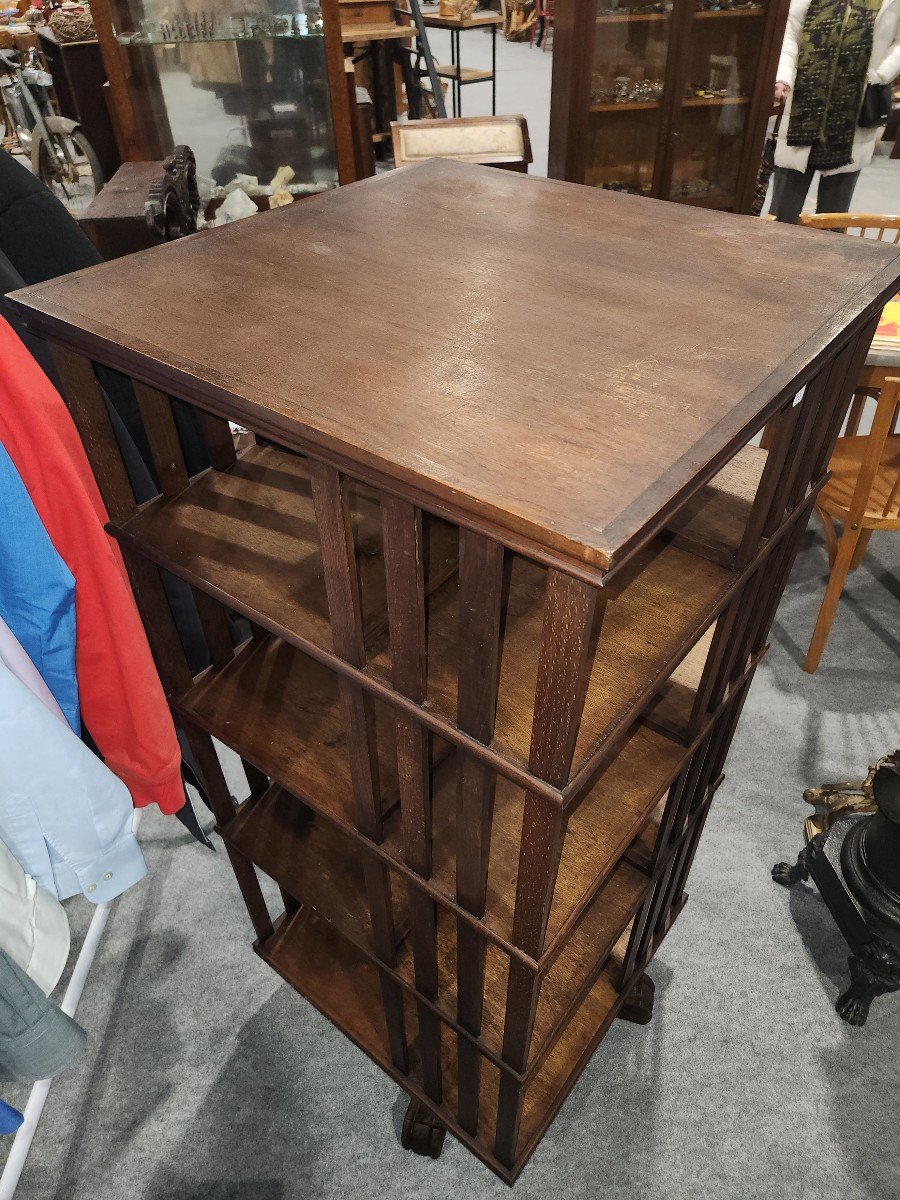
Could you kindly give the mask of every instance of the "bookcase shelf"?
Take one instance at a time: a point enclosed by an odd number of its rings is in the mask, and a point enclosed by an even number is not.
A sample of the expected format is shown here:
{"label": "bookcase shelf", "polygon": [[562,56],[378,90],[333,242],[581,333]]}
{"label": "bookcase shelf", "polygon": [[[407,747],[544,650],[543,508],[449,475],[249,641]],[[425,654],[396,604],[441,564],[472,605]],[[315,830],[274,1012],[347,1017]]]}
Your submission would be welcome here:
{"label": "bookcase shelf", "polygon": [[[412,1050],[409,1076],[400,1074],[391,1060],[382,1008],[377,968],[316,913],[303,909],[283,921],[268,943],[255,946],[261,957],[386,1072],[426,1101],[416,1052],[416,1023],[411,998],[404,999],[404,1018]],[[613,982],[621,971],[621,957],[613,957],[591,986],[573,1014],[563,1037],[559,1037],[526,1088],[519,1143],[525,1145],[536,1138],[550,1111],[561,1104],[577,1077],[576,1051],[595,1038],[607,1027],[621,998]],[[457,1098],[454,1039],[449,1026],[441,1025],[441,1060],[447,1083],[444,1102],[435,1106],[453,1132],[499,1175],[512,1183],[512,1173],[493,1153],[499,1070],[487,1062],[480,1081],[480,1111],[484,1113],[475,1136],[461,1128],[454,1117]]]}
{"label": "bookcase shelf", "polygon": [[[413,1132],[438,1121],[505,1182],[515,1181],[615,1017],[646,1023],[653,1010],[648,965],[686,903],[689,872],[758,661],[879,312],[900,282],[900,248],[834,239],[824,262],[799,230],[750,222],[735,236],[729,217],[592,190],[436,159],[169,247],[163,255],[132,256],[21,292],[10,302],[30,330],[51,340],[68,401],[118,539],[171,707],[194,756],[263,958],[408,1092]],[[163,496],[136,506],[89,358],[130,375]],[[192,675],[160,571],[188,582],[212,666]],[[212,465],[190,479],[180,449],[171,400],[195,406]],[[217,740],[242,758],[249,797],[236,807],[216,753]],[[420,305],[413,337],[408,297],[419,294],[423,268],[442,278],[439,312]],[[236,454],[229,420],[251,430],[251,448]],[[760,261],[778,261],[779,289],[760,277]],[[233,612],[249,621],[249,637],[235,646]],[[405,254],[405,229],[418,230],[417,258]],[[751,445],[764,424],[771,428],[768,452]],[[521,338],[540,310],[542,339]],[[236,290],[246,319],[234,321]]]}
{"label": "bookcase shelf", "polygon": [[[307,826],[306,806],[345,833],[356,834],[347,761],[346,734],[341,722],[337,682],[333,674],[286,644],[273,640],[245,647],[223,671],[207,675],[177,706],[177,710],[234,750],[291,794],[291,803],[278,788],[248,801],[237,818],[224,828],[225,837],[300,900],[293,880]],[[556,938],[574,922],[686,758],[683,745],[638,723],[569,818],[559,869],[559,881],[548,921],[547,948],[551,954]],[[510,781],[498,778],[494,798],[492,848],[487,880],[487,907],[482,920],[498,941],[512,944],[516,875],[526,793]],[[437,763],[432,779],[433,871],[429,881],[435,895],[451,905],[455,900],[455,874],[457,761],[445,758]],[[383,706],[376,707],[384,820],[383,839],[376,848],[386,861],[402,869],[404,858],[402,816],[397,800],[393,727]],[[289,843],[294,847],[286,870],[281,866]]]}

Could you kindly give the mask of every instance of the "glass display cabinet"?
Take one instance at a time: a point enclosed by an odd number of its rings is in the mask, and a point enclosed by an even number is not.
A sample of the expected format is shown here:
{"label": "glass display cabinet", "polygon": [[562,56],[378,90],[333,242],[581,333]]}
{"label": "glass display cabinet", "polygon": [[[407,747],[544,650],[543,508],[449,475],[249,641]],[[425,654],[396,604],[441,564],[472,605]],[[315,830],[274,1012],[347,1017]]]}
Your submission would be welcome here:
{"label": "glass display cabinet", "polygon": [[787,13],[787,0],[568,0],[558,0],[555,16],[555,46],[550,132],[550,176],[601,187],[714,208],[745,211],[752,197],[768,117],[771,112],[775,70]]}
{"label": "glass display cabinet", "polygon": [[215,195],[241,175],[255,177],[263,192],[280,169],[289,167],[287,189],[296,195],[325,190],[353,177],[347,166],[346,144],[352,146],[348,92],[345,78],[337,0],[202,0],[203,8],[188,7],[184,0],[93,0],[92,9],[110,85],[112,109],[124,159],[153,161],[168,154],[176,144],[188,144],[196,155],[198,176]]}

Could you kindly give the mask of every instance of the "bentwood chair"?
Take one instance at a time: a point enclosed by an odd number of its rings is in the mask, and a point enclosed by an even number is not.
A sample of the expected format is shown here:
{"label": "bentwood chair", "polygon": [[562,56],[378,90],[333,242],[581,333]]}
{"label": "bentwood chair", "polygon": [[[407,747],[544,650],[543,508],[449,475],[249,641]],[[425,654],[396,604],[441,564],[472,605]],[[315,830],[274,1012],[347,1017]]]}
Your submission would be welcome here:
{"label": "bentwood chair", "polygon": [[[815,672],[819,664],[848,573],[860,565],[872,533],[876,530],[900,530],[900,434],[897,429],[900,388],[900,339],[877,336],[859,379],[843,436],[838,439],[830,465],[831,477],[818,497],[816,509],[823,525],[829,557],[830,575],[804,665],[807,672]],[[801,225],[900,245],[900,215],[859,214],[801,214]],[[876,409],[870,433],[859,434],[866,400],[875,397]],[[838,538],[834,520],[842,522],[842,532]]]}

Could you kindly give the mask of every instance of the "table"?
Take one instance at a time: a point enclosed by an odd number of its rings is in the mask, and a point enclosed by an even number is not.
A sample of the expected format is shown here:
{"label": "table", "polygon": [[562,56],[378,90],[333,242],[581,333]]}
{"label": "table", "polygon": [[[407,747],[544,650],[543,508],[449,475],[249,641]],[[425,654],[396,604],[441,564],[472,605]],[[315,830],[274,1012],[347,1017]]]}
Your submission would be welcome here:
{"label": "table", "polygon": [[[404,1144],[434,1155],[445,1128],[507,1183],[517,1178],[615,1018],[648,1021],[654,993],[646,969],[686,904],[689,872],[794,555],[825,477],[847,389],[857,377],[885,302],[900,286],[900,248],[831,237],[825,253],[810,255],[807,231],[729,216],[434,158],[223,229],[33,286],[8,299],[31,330],[53,342],[61,379],[127,565],[170,703],[191,745],[256,936],[255,951],[411,1096]],[[89,358],[133,376],[163,495],[137,508]],[[161,567],[192,584],[212,666],[192,675],[159,577]],[[195,405],[214,466],[191,478],[180,451],[169,398]],[[213,741],[227,743],[244,763],[247,797],[236,811]],[[409,310],[424,276],[440,280],[441,303]],[[770,454],[751,443],[777,413],[787,414]],[[235,649],[227,617],[234,610],[250,621],[252,636]],[[236,456],[228,420],[252,430],[258,442]],[[703,979],[712,981],[725,946],[710,947]],[[580,1105],[603,1104],[601,1086],[581,1091]],[[732,917],[736,943],[745,919],[737,896]],[[281,886],[262,894],[257,869]]]}
{"label": "table", "polygon": [[[478,12],[464,20],[437,14],[423,13],[424,24],[428,27],[449,30],[451,38],[451,65],[438,65],[437,74],[452,81],[452,116],[462,116],[461,105],[462,87],[470,84],[490,81],[492,85],[492,114],[496,115],[496,36],[497,26],[503,23],[502,14],[493,12]],[[490,71],[461,67],[460,37],[464,30],[491,28],[491,52],[492,66]]]}

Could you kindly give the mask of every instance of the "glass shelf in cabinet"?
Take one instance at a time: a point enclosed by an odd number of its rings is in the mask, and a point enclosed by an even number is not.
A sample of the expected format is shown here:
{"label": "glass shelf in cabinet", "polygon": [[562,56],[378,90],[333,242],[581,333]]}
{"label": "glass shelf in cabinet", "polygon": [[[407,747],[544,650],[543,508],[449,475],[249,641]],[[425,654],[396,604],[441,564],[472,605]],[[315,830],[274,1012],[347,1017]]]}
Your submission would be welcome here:
{"label": "glass shelf in cabinet", "polygon": [[618,111],[625,112],[629,111],[658,109],[661,105],[661,100],[649,100],[645,101],[624,101],[592,102],[590,106],[590,112],[607,112]]}
{"label": "glass shelf in cabinet", "polygon": [[140,32],[116,34],[116,40],[120,45],[129,46],[167,47],[188,45],[198,45],[215,42],[249,42],[271,40],[303,40],[323,37],[323,32],[310,30],[305,33],[275,33],[270,31],[244,35],[229,33],[216,34],[199,37],[177,37],[145,34]]}
{"label": "glass shelf in cabinet", "polygon": [[644,12],[639,11],[629,12],[624,12],[615,9],[598,11],[596,18],[596,24],[649,22],[653,21],[662,21],[671,16],[672,9],[668,8],[660,11]]}
{"label": "glass shelf in cabinet", "polygon": [[693,14],[694,19],[726,18],[731,17],[752,17],[764,15],[767,11],[765,6],[755,4],[726,7],[698,7]]}
{"label": "glass shelf in cabinet", "polygon": [[751,97],[745,96],[706,96],[702,97],[694,95],[689,95],[684,98],[682,102],[683,106],[688,107],[692,107],[740,105],[745,105],[749,103]]}

